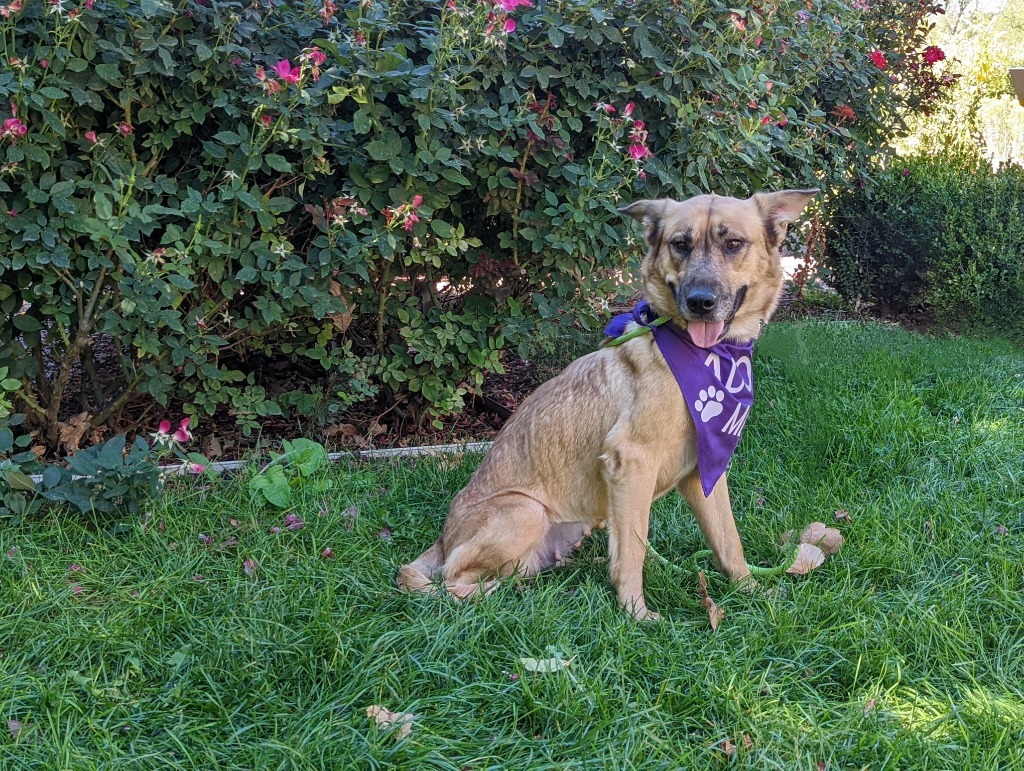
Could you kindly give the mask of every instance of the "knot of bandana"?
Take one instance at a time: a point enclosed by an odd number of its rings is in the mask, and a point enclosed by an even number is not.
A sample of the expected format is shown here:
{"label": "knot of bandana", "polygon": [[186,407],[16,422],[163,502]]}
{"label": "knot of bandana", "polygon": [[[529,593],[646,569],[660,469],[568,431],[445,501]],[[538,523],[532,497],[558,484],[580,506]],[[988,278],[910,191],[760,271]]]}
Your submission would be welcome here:
{"label": "knot of bandana", "polygon": [[698,468],[705,497],[709,496],[727,468],[740,438],[754,400],[752,359],[753,343],[717,343],[709,348],[697,347],[686,331],[671,322],[658,326],[654,324],[654,314],[647,301],[642,301],[629,313],[616,316],[604,329],[608,337],[620,337],[631,321],[650,329],[658,347],[680,388],[696,430]]}
{"label": "knot of bandana", "polygon": [[635,322],[642,326],[651,327],[651,323],[654,319],[654,315],[647,300],[643,300],[635,306],[631,312],[618,315],[613,318],[606,327],[604,331],[605,336],[611,338],[615,338],[619,337],[625,333],[626,328],[630,322]]}

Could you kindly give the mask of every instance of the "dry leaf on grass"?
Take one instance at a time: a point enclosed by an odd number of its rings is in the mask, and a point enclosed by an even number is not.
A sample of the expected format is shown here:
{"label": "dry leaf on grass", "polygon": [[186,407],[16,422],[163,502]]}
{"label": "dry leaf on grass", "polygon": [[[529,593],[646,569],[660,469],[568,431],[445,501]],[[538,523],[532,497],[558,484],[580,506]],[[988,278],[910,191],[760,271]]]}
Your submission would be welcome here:
{"label": "dry leaf on grass", "polygon": [[850,513],[846,510],[841,509],[834,512],[834,517],[835,521],[839,522],[840,521],[851,522],[852,520]]}
{"label": "dry leaf on grass", "polygon": [[17,741],[23,729],[23,724],[21,721],[13,720],[8,720],[8,728],[14,741]]}
{"label": "dry leaf on grass", "polygon": [[700,605],[708,610],[709,620],[713,631],[717,631],[719,625],[725,614],[724,609],[720,608],[708,594],[707,589],[707,577],[703,570],[698,573],[698,591],[700,599]]}
{"label": "dry leaf on grass", "polygon": [[518,658],[519,663],[528,671],[533,672],[546,673],[555,672],[569,667],[576,658],[565,659],[556,651],[552,657],[545,659],[539,659],[527,657]]}
{"label": "dry leaf on grass", "polygon": [[825,559],[825,553],[818,547],[810,544],[802,543],[799,547],[793,563],[786,572],[793,575],[805,575],[822,564]]}
{"label": "dry leaf on grass", "polygon": [[735,756],[737,750],[736,745],[732,743],[729,739],[724,739],[721,745],[721,749],[727,756],[731,757]]}
{"label": "dry leaf on grass", "polygon": [[372,705],[366,709],[367,717],[374,719],[378,728],[384,729],[395,728],[397,738],[402,739],[406,738],[412,733],[414,713],[392,712],[378,705]]}
{"label": "dry leaf on grass", "polygon": [[790,529],[783,533],[780,537],[778,541],[778,545],[783,548],[789,545],[792,541],[794,537],[794,530]]}
{"label": "dry leaf on grass", "polygon": [[90,418],[88,412],[82,412],[70,418],[67,422],[58,422],[59,441],[68,453],[73,453],[78,450],[82,439],[89,427]]}
{"label": "dry leaf on grass", "polygon": [[801,536],[800,543],[818,546],[824,554],[829,555],[837,553],[844,543],[844,538],[838,529],[825,526],[823,522],[812,522],[805,530]]}
{"label": "dry leaf on grass", "polygon": [[742,736],[742,745],[745,751],[748,752],[752,751],[754,748],[754,742],[748,734],[744,733]]}

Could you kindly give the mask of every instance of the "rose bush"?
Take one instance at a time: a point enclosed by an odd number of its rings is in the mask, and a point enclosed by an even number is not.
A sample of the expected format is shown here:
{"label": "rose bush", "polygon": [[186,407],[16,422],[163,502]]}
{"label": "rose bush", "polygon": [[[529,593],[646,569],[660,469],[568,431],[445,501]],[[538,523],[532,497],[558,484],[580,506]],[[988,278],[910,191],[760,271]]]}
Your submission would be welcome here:
{"label": "rose bush", "polygon": [[[641,244],[615,211],[627,199],[708,191],[738,195],[784,185],[844,186],[860,178],[908,113],[935,98],[923,62],[922,4],[882,2],[869,6],[828,0],[755,2],[741,11],[722,2],[578,0],[373,0],[288,3],[187,0],[12,0],[0,8],[4,65],[0,79],[0,313],[0,351],[8,396],[43,444],[56,451],[67,416],[77,413],[96,431],[137,426],[174,398],[196,419],[227,409],[246,429],[286,409],[337,409],[379,393],[424,417],[457,410],[511,344],[525,354],[573,330],[586,330],[595,303],[619,286]],[[328,393],[311,394],[304,384],[330,373]]]}

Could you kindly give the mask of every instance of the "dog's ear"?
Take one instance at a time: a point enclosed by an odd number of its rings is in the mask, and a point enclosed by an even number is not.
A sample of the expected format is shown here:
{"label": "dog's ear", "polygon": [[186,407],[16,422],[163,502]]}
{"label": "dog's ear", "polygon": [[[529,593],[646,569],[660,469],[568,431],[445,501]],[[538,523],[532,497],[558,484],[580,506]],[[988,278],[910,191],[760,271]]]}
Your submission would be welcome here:
{"label": "dog's ear", "polygon": [[626,214],[643,223],[645,231],[645,239],[650,246],[656,246],[660,238],[661,224],[667,200],[640,200],[619,209],[620,212]]}
{"label": "dog's ear", "polygon": [[819,193],[819,189],[805,189],[803,190],[787,190],[770,193],[757,193],[753,197],[762,214],[768,242],[772,247],[779,246],[786,235],[789,224],[797,219],[807,204]]}

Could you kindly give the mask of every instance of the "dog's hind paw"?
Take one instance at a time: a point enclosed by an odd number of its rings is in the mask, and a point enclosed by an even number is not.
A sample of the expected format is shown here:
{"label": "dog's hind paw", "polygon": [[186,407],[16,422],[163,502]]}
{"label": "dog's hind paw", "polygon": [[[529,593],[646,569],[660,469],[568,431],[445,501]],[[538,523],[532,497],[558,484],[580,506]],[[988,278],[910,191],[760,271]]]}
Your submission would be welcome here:
{"label": "dog's hind paw", "polygon": [[467,584],[450,584],[446,586],[447,592],[456,599],[463,600],[478,596],[490,596],[499,586],[501,582],[497,579],[479,583]]}

